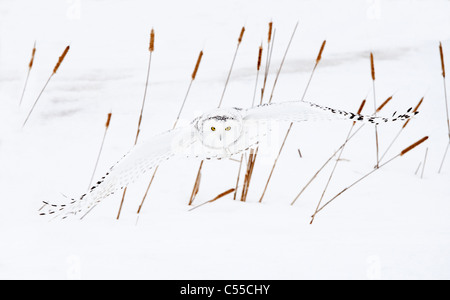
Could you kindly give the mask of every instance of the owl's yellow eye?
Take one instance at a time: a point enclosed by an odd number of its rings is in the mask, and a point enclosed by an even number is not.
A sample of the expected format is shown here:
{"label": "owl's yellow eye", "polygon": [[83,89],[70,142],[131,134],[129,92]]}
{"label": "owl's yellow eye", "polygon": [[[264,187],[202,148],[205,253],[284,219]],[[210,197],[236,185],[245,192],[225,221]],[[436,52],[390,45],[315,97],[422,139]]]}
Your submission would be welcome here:
{"label": "owl's yellow eye", "polygon": [[211,127],[211,131],[215,131],[217,129],[215,127]]}
{"label": "owl's yellow eye", "polygon": [[225,129],[226,131],[230,131],[231,129],[230,125],[229,127],[226,127]]}

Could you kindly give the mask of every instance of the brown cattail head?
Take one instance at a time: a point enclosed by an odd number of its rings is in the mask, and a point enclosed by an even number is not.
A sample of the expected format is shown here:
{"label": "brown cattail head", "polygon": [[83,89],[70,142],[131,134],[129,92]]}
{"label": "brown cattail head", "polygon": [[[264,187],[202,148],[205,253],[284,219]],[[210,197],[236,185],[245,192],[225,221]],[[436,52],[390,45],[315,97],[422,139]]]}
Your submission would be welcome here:
{"label": "brown cattail head", "polygon": [[149,51],[152,52],[154,51],[154,48],[155,34],[153,27],[150,34],[150,38]]}
{"label": "brown cattail head", "polygon": [[428,139],[428,136],[426,136],[424,137],[418,141],[406,148],[401,152],[400,156],[403,156],[404,155],[413,149],[421,144]]}
{"label": "brown cattail head", "polygon": [[371,67],[371,72],[372,80],[375,80],[375,72],[374,61],[373,54],[371,51],[370,55]]}
{"label": "brown cattail head", "polygon": [[109,127],[112,115],[112,113],[109,113],[107,119],[107,123],[106,121],[105,127],[108,128]]}
{"label": "brown cattail head", "polygon": [[270,44],[272,37],[272,32],[273,22],[269,22],[269,26],[268,37],[268,43]]}
{"label": "brown cattail head", "polygon": [[[361,114],[362,111],[366,103],[366,99],[364,99],[361,104],[357,112],[357,114]],[[356,121],[354,121],[353,124],[354,126],[356,123]]]}
{"label": "brown cattail head", "polygon": [[379,107],[378,107],[376,111],[377,113],[379,112],[392,100],[393,96],[388,97]]}
{"label": "brown cattail head", "polygon": [[441,65],[442,71],[442,75],[445,79],[445,69],[444,58],[442,44],[440,41],[439,46],[440,53]]}
{"label": "brown cattail head", "polygon": [[33,47],[31,59],[29,63],[29,69],[31,70],[32,67],[34,62],[34,59],[36,51],[36,41],[34,44],[34,49]]}
{"label": "brown cattail head", "polygon": [[245,27],[242,27],[238,41],[239,45],[240,44],[243,38],[244,33],[245,31]]}
{"label": "brown cattail head", "polygon": [[232,188],[228,190],[216,196],[216,197],[209,201],[207,202],[213,202],[231,193],[235,191],[235,188]]}
{"label": "brown cattail head", "polygon": [[359,108],[357,113],[360,114],[361,114],[362,111],[366,103],[366,99],[364,99],[361,104]]}
{"label": "brown cattail head", "polygon": [[54,74],[56,73],[64,59],[68,52],[70,48],[70,46],[67,46],[61,56],[60,56],[58,61],[54,68],[53,73]]}
{"label": "brown cattail head", "polygon": [[318,55],[316,61],[316,65],[318,64],[322,57],[322,55],[324,48],[326,44],[326,40],[324,40],[321,47]]}
{"label": "brown cattail head", "polygon": [[262,45],[259,47],[258,60],[257,64],[257,68],[258,72],[260,70],[262,55],[263,48]]}
{"label": "brown cattail head", "polygon": [[[413,111],[413,113],[417,112],[421,105],[424,99],[424,97],[422,97],[418,104],[416,106]],[[411,119],[408,119],[404,124],[402,128],[405,128],[407,126]]]}
{"label": "brown cattail head", "polygon": [[195,80],[198,69],[200,65],[203,54],[203,52],[202,50],[199,54],[196,64],[195,68],[192,74],[192,80]]}

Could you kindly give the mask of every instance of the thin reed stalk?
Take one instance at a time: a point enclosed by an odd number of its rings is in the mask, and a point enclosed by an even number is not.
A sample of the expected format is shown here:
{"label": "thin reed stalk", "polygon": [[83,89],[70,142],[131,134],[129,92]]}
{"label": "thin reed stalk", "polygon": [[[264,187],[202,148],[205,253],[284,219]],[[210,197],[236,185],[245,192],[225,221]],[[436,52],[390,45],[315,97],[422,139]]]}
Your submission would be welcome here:
{"label": "thin reed stalk", "polygon": [[317,210],[316,211],[312,217],[312,219],[310,225],[314,219],[315,216],[327,206],[337,198],[345,192],[372,174],[381,168],[385,166],[396,159],[403,156],[424,142],[428,139],[428,135],[403,150],[398,154],[379,166],[379,168],[371,170],[371,171],[360,178],[342,190]]}
{"label": "thin reed stalk", "polygon": [[143,98],[141,108],[138,124],[137,131],[135,139],[135,145],[137,144],[140,132],[140,128],[142,120],[142,118],[145,106],[147,93],[150,74],[152,57],[152,53],[154,52],[154,44],[155,36],[154,29],[152,29],[151,32],[150,36],[149,53],[149,58],[147,70],[146,81],[145,85]]}
{"label": "thin reed stalk", "polygon": [[25,92],[28,82],[29,76],[31,72],[33,66],[36,50],[36,41],[35,41],[30,61],[28,65],[28,70],[25,82],[21,96],[19,103],[19,107],[21,106]]}
{"label": "thin reed stalk", "polygon": [[[376,79],[375,74],[375,70],[373,53],[371,51],[370,56],[371,72],[373,91],[373,99],[375,114],[373,115],[377,116],[377,103],[376,98],[375,79]],[[375,168],[379,168],[379,144],[378,127],[379,126],[375,125],[375,131],[376,151],[376,164]]]}
{"label": "thin reed stalk", "polygon": [[237,192],[239,184],[241,171],[242,167],[243,159],[244,154],[241,154],[240,162],[239,167],[237,178],[236,185],[234,193],[233,200],[236,200]]}
{"label": "thin reed stalk", "polygon": [[449,108],[447,95],[446,78],[445,67],[444,56],[443,51],[442,44],[440,41],[439,46],[440,55],[441,63],[442,75],[443,79],[444,95],[447,123],[449,140],[445,151],[439,168],[438,173],[441,173],[448,151],[450,147],[450,123]]}
{"label": "thin reed stalk", "polygon": [[270,67],[271,57],[273,51],[273,47],[275,38],[275,34],[276,30],[273,29],[273,22],[269,22],[269,26],[267,44],[267,49],[266,60],[264,76],[263,85],[261,89],[261,94],[260,105],[261,105],[263,101],[266,84]]}
{"label": "thin reed stalk", "polygon": [[242,27],[238,40],[238,42],[236,48],[231,65],[227,76],[225,84],[219,103],[218,108],[220,108],[222,104],[223,100],[228,84],[233,68],[238,51],[242,41],[245,30],[245,27]]}
{"label": "thin reed stalk", "polygon": [[91,187],[94,179],[94,178],[98,165],[103,149],[104,144],[109,127],[112,115],[112,113],[109,113],[107,117],[107,121],[105,125],[105,129],[101,144],[97,157],[95,165],[90,179],[88,187],[88,192]]}
{"label": "thin reed stalk", "polygon": [[52,78],[55,75],[64,59],[68,52],[70,48],[70,46],[67,46],[60,57],[59,58],[57,63],[54,68],[52,73],[49,77],[47,81],[42,89],[39,94],[33,105],[26,118],[22,126],[22,128],[25,126],[37,104],[41,96]]}
{"label": "thin reed stalk", "polygon": [[292,34],[286,49],[281,62],[275,78],[271,93],[268,103],[271,103],[275,89],[278,79],[282,69],[283,65],[291,44],[296,32],[299,22],[297,22],[295,26]]}

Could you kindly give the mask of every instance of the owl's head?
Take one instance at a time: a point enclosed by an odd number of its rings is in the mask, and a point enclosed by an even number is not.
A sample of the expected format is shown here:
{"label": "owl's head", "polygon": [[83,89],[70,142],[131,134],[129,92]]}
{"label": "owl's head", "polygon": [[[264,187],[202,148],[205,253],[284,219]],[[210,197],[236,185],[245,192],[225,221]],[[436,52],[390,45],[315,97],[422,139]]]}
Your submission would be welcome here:
{"label": "owl's head", "polygon": [[198,131],[203,144],[208,147],[216,149],[220,149],[227,148],[234,144],[241,135],[243,123],[241,115],[237,109],[219,109],[203,115],[198,119],[196,127]]}

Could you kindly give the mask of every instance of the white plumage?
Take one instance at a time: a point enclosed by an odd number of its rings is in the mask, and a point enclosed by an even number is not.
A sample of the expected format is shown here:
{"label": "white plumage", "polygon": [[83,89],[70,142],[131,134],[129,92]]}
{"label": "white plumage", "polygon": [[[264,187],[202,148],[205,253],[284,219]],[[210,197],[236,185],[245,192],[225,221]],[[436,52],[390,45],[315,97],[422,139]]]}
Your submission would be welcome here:
{"label": "white plumage", "polygon": [[366,116],[325,107],[306,102],[286,102],[277,104],[268,104],[246,109],[235,108],[219,109],[206,113],[195,119],[187,126],[164,132],[146,141],[140,142],[126,155],[103,177],[84,195],[77,200],[73,200],[66,205],[52,205],[47,203],[51,209],[45,214],[57,214],[64,218],[70,215],[83,215],[98,203],[116,191],[125,187],[150,170],[174,156],[196,157],[203,159],[218,159],[230,157],[247,149],[259,143],[270,131],[270,123],[276,121],[283,122],[294,122],[342,119],[377,124],[400,120],[407,120],[415,114],[409,109],[407,113],[389,118]]}

